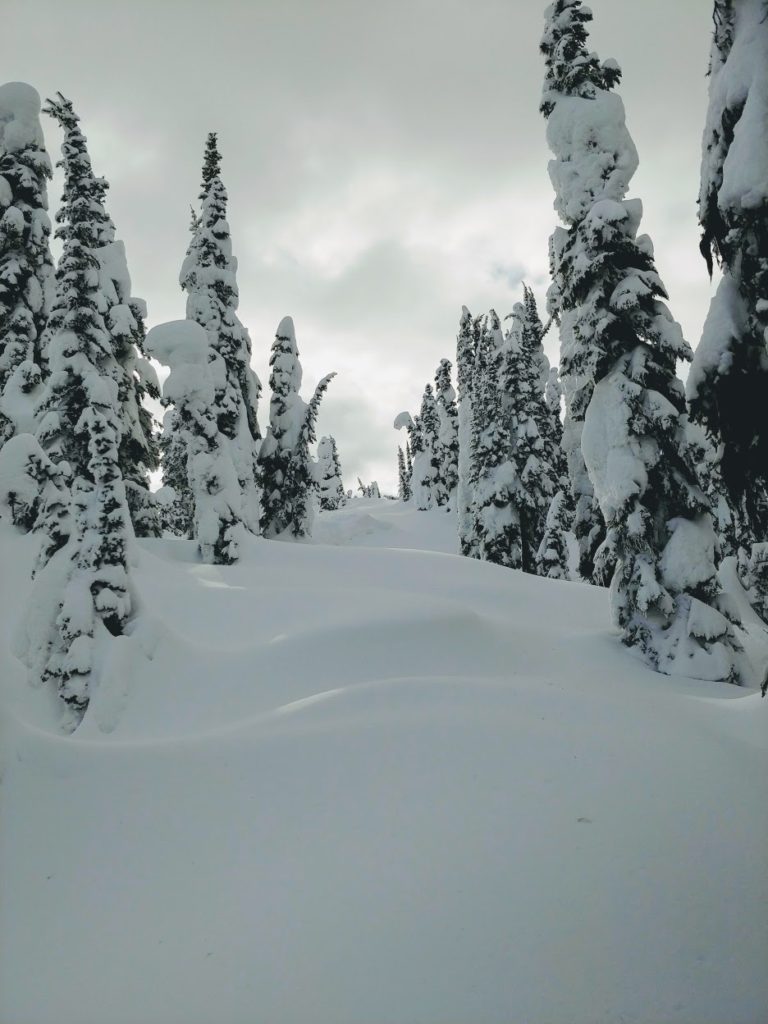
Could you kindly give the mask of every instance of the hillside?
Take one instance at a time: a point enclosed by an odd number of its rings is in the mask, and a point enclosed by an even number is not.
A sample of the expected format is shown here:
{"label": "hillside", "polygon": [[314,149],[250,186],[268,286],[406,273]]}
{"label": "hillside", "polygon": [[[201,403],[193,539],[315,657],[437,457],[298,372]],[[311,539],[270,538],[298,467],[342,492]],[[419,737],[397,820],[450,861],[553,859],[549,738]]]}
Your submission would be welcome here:
{"label": "hillside", "polygon": [[765,838],[768,834],[766,705],[756,691],[653,674],[619,645],[608,627],[607,595],[597,588],[542,579],[453,555],[453,526],[443,513],[415,513],[398,503],[356,500],[345,510],[320,515],[312,544],[250,539],[239,565],[200,565],[193,541],[140,541],[134,568],[140,614],[131,636],[115,640],[85,720],[73,737],[57,731],[57,701],[27,685],[23,665],[11,656],[36,542],[0,524],[2,703],[0,1020],[6,1024],[560,1024],[761,1024],[768,999]]}

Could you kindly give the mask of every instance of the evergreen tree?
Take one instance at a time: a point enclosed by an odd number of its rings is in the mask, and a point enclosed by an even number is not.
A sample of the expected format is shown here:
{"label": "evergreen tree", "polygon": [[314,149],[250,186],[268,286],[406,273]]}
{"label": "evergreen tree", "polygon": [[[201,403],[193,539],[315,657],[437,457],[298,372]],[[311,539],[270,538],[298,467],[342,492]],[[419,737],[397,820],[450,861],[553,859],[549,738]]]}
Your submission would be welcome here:
{"label": "evergreen tree", "polygon": [[436,488],[436,504],[452,512],[456,512],[456,503],[458,479],[459,428],[456,395],[451,382],[452,365],[448,359],[441,359],[435,378],[435,394],[438,416],[437,456],[439,461]]}
{"label": "evergreen tree", "polygon": [[[119,461],[134,530],[139,537],[159,535],[159,519],[149,488],[149,474],[159,466],[159,452],[152,415],[144,404],[147,397],[159,399],[159,385],[153,369],[144,356],[146,306],[143,300],[133,297],[123,243],[115,239],[115,227],[104,206],[108,183],[93,174],[86,140],[71,102],[59,93],[56,100],[46,101],[45,112],[57,120],[64,132],[62,166],[65,173],[65,184],[61,207],[57,214],[57,238],[66,240],[77,214],[74,209],[87,194],[90,246],[98,262],[101,294],[105,305],[102,311],[115,359],[113,373],[118,392],[118,406],[121,423]],[[66,307],[58,291],[44,336],[44,347],[61,328],[66,316]]]}
{"label": "evergreen tree", "polygon": [[264,537],[274,537],[287,532],[296,537],[308,536],[311,532],[313,477],[308,445],[314,440],[314,426],[322,397],[334,374],[328,375],[319,383],[309,404],[305,403],[299,395],[302,373],[292,317],[286,317],[279,323],[270,359],[270,426],[258,452],[263,497],[261,527]]}
{"label": "evergreen tree", "polygon": [[457,340],[458,427],[457,501],[459,546],[462,555],[469,555],[472,536],[472,508],[473,500],[472,431],[473,417],[472,386],[478,334],[478,326],[467,307],[463,305]]}
{"label": "evergreen tree", "polygon": [[748,546],[753,539],[763,540],[768,532],[768,424],[764,413],[768,394],[768,361],[764,358],[768,334],[768,153],[765,147],[765,127],[768,116],[768,90],[765,79],[768,48],[768,5],[765,0],[714,0],[714,33],[710,61],[709,105],[703,137],[703,153],[698,210],[702,231],[701,250],[711,274],[715,259],[724,273],[714,296],[687,382],[691,414],[711,431],[721,449],[721,476],[737,519],[739,542]]}
{"label": "evergreen tree", "polygon": [[413,467],[412,450],[410,441],[407,441],[405,450],[406,468],[406,474],[409,494],[409,498],[412,497],[412,487]]}
{"label": "evergreen tree", "polygon": [[542,47],[547,66],[542,111],[548,120],[547,139],[554,156],[549,169],[556,194],[555,207],[568,227],[556,229],[552,244],[554,262],[553,305],[561,320],[561,371],[570,400],[592,386],[580,446],[607,525],[607,535],[598,557],[615,559],[611,601],[624,643],[638,651],[656,670],[731,681],[737,676],[732,626],[719,609],[720,593],[715,571],[715,536],[707,502],[684,458],[685,403],[681,384],[675,376],[675,360],[692,356],[663,300],[667,296],[654,265],[652,245],[647,236],[637,237],[642,204],[624,199],[638,158],[625,124],[623,105],[612,89],[621,76],[614,61],[603,64],[586,47],[586,25],[592,14],[579,0],[556,0],[547,10]]}
{"label": "evergreen tree", "polygon": [[427,384],[422,399],[420,413],[415,423],[417,429],[412,433],[411,444],[413,455],[413,474],[412,487],[417,510],[428,510],[437,504],[440,461],[439,446],[439,422],[436,402],[431,384]]}
{"label": "evergreen tree", "polygon": [[95,668],[94,647],[99,633],[122,634],[131,609],[127,556],[130,522],[119,458],[122,424],[117,383],[121,375],[106,319],[109,303],[101,287],[104,280],[97,254],[99,183],[93,178],[88,161],[64,147],[68,197],[63,251],[57,272],[57,306],[61,314],[60,325],[48,344],[50,372],[40,410],[39,439],[46,453],[67,470],[70,495],[69,539],[64,546],[60,519],[58,536],[48,536],[46,547],[52,556],[39,575],[38,586],[59,588],[52,615],[42,636],[33,622],[35,638],[27,654],[31,669],[43,681],[52,680],[70,712],[69,726],[76,727],[89,702],[91,677]]}
{"label": "evergreen tree", "polygon": [[556,456],[547,444],[547,431],[550,419],[544,396],[544,388],[549,366],[541,344],[543,329],[532,294],[526,296],[526,302],[516,304],[512,316],[512,324],[504,340],[500,356],[500,374],[502,425],[508,437],[508,457],[511,461],[515,476],[512,492],[520,534],[521,568],[527,572],[535,572],[537,551],[544,531],[547,512],[553,496],[557,489]]}
{"label": "evergreen tree", "polygon": [[190,496],[190,506],[193,510],[190,534],[196,540],[202,562],[229,565],[238,560],[243,531],[242,496],[230,445],[219,427],[219,397],[226,388],[227,373],[224,361],[212,347],[209,333],[190,319],[158,325],[147,334],[147,349],[157,360],[171,369],[163,385],[163,402],[173,406],[174,428],[179,439],[179,449],[186,453],[177,469]]}
{"label": "evergreen tree", "polygon": [[52,173],[40,123],[40,97],[32,87],[22,83],[8,83],[0,87],[0,447],[15,433],[34,429],[31,415],[19,422],[19,412],[27,406],[31,412],[44,365],[42,346],[42,335],[52,299],[54,268],[49,246],[50,224],[47,212],[47,182]]}
{"label": "evergreen tree", "polygon": [[407,468],[405,456],[402,447],[398,445],[398,496],[401,501],[406,502],[411,499],[410,475]]}
{"label": "evergreen tree", "polygon": [[320,509],[325,510],[335,510],[346,504],[346,497],[342,481],[341,469],[335,440],[331,435],[320,439],[318,446],[318,460],[317,473]]}
{"label": "evergreen tree", "polygon": [[251,366],[251,342],[247,331],[237,316],[239,297],[236,279],[237,261],[233,254],[227,215],[227,194],[220,176],[220,158],[215,136],[212,132],[207,138],[201,193],[202,206],[199,221],[180,274],[180,283],[187,296],[186,317],[200,324],[209,334],[212,350],[223,359],[226,370],[225,384],[217,394],[217,420],[219,431],[230,447],[230,456],[235,467],[242,494],[242,513],[245,526],[258,533],[260,508],[256,474],[257,443],[261,437],[256,412],[261,385]]}
{"label": "evergreen tree", "polygon": [[552,500],[547,515],[544,533],[536,557],[537,574],[547,578],[568,580],[569,576],[568,565],[568,536],[572,517],[568,504],[568,497],[565,491],[559,490]]}
{"label": "evergreen tree", "polygon": [[510,456],[510,422],[506,406],[504,338],[498,316],[492,309],[483,321],[477,345],[472,388],[473,401],[472,444],[473,480],[472,529],[466,546],[469,555],[512,568],[521,568],[523,560],[521,527],[517,494],[519,482],[515,466]]}

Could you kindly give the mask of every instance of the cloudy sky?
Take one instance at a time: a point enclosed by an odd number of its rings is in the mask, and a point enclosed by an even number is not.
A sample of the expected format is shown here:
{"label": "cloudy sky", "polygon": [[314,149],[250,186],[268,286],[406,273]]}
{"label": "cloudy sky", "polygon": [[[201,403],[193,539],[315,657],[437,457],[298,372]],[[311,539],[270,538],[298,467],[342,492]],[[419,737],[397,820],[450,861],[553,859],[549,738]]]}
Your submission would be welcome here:
{"label": "cloudy sky", "polygon": [[[252,335],[255,368],[266,386],[269,347],[281,316],[294,316],[307,391],[324,372],[336,371],[318,426],[336,437],[348,487],[358,475],[394,487],[397,436],[391,421],[402,408],[415,410],[441,356],[453,357],[460,307],[509,313],[525,279],[542,299],[547,285],[547,238],[555,223],[543,123],[537,110],[543,74],[538,48],[544,3],[535,0],[146,0],[3,0],[2,63],[5,80],[28,81],[45,97],[59,90],[72,100],[82,119],[95,170],[110,181],[109,210],[126,245],[135,293],[148,301],[150,325],[185,315],[177,275],[188,240],[189,206],[198,192],[205,133],[218,131],[235,251],[239,261],[240,315]],[[644,201],[643,229],[655,240],[657,263],[688,341],[697,344],[711,288],[697,248],[696,198],[712,4],[701,0],[590,0],[595,17],[591,40],[601,58],[616,57],[625,72],[621,93],[641,160],[632,191]],[[44,126],[51,155],[58,156],[61,134],[48,120]],[[557,362],[557,337],[552,335],[547,352]],[[58,205],[60,180],[51,188],[51,207]],[[268,415],[266,401],[259,412],[263,427]]]}

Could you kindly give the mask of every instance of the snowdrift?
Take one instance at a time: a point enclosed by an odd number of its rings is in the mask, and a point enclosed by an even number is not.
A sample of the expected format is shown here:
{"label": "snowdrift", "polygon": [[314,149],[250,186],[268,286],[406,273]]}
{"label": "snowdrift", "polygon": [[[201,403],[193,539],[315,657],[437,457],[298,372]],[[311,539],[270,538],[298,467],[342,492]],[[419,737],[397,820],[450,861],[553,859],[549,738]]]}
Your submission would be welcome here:
{"label": "snowdrift", "polygon": [[762,1024],[768,1005],[768,926],[766,705],[754,691],[652,674],[618,645],[608,626],[607,595],[596,588],[535,578],[455,556],[453,526],[442,512],[418,513],[382,499],[319,515],[313,544],[249,540],[241,563],[227,568],[199,565],[191,542],[141,541],[134,573],[142,616],[132,635],[114,643],[86,720],[73,737],[58,732],[56,702],[26,684],[23,666],[11,654],[36,542],[1,527],[3,711],[0,858],[0,1020],[5,1024],[581,1024]]}

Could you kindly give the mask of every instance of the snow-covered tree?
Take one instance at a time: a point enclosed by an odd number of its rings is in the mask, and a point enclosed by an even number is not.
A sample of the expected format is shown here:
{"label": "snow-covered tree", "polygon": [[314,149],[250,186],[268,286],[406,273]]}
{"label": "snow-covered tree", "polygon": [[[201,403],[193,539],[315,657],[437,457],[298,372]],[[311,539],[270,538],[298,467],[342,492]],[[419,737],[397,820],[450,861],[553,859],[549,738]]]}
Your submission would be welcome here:
{"label": "snow-covered tree", "polygon": [[369,484],[365,484],[358,476],[358,489],[362,498],[373,499],[381,499],[381,494],[378,483],[374,480]]}
{"label": "snow-covered tree", "polygon": [[483,320],[476,348],[472,387],[472,404],[473,416],[471,433],[472,455],[472,521],[466,552],[476,558],[519,569],[522,564],[521,524],[516,496],[519,483],[516,468],[510,457],[510,422],[507,413],[503,376],[505,369],[505,341],[498,316],[492,309]]}
{"label": "snow-covered tree", "polygon": [[0,86],[0,447],[16,432],[33,430],[33,394],[38,388],[44,368],[42,337],[53,294],[53,263],[49,246],[50,222],[47,212],[47,182],[52,173],[40,123],[40,96],[30,85],[14,82]]}
{"label": "snow-covered tree", "polygon": [[287,533],[299,538],[311,534],[313,477],[309,447],[314,439],[314,427],[321,400],[334,373],[328,375],[319,382],[309,405],[299,396],[302,374],[292,317],[284,317],[278,326],[270,358],[270,425],[260,448],[259,461],[262,496],[261,530],[265,537],[274,537]]}
{"label": "snow-covered tree", "polygon": [[536,556],[536,566],[538,575],[550,578],[567,580],[569,576],[569,563],[568,540],[572,517],[568,502],[568,496],[565,491],[561,490],[554,495],[547,514],[544,532]]}
{"label": "snow-covered tree", "polygon": [[462,554],[467,555],[471,545],[472,529],[473,479],[472,452],[472,431],[473,417],[472,386],[478,334],[478,325],[467,307],[463,305],[457,340],[458,427],[459,447],[457,469],[457,503],[459,546]]}
{"label": "snow-covered tree", "polygon": [[456,394],[451,382],[452,365],[448,359],[441,359],[435,377],[435,396],[438,418],[437,456],[439,461],[438,476],[436,483],[436,505],[446,508],[450,512],[455,512],[458,480],[459,428]]}
{"label": "snow-covered tree", "polygon": [[317,476],[320,508],[324,510],[335,510],[346,504],[346,497],[342,481],[341,468],[335,439],[331,436],[321,437],[318,446]]}
{"label": "snow-covered tree", "polygon": [[131,527],[119,458],[122,424],[118,387],[120,372],[106,318],[110,305],[102,287],[104,279],[94,243],[98,228],[93,217],[94,180],[86,161],[69,160],[65,149],[68,193],[68,216],[62,256],[57,271],[57,307],[61,313],[60,323],[48,346],[49,375],[40,409],[39,439],[45,451],[67,477],[70,495],[69,540],[60,548],[62,537],[48,537],[46,545],[52,556],[38,576],[37,587],[48,615],[33,614],[27,659],[34,675],[43,681],[52,680],[69,710],[69,726],[75,728],[88,704],[97,640],[103,634],[121,635],[131,610],[127,550]]}
{"label": "snow-covered tree", "polygon": [[410,476],[407,469],[406,460],[402,447],[398,445],[398,496],[401,501],[406,502],[411,499],[411,495]]}
{"label": "snow-covered tree", "polygon": [[685,404],[682,386],[675,375],[676,359],[690,359],[691,353],[665,303],[666,293],[654,265],[652,244],[647,236],[637,236],[642,210],[640,201],[624,199],[638,161],[636,150],[626,127],[623,104],[613,89],[621,74],[613,60],[602,64],[586,47],[586,25],[593,15],[579,0],[557,0],[547,10],[541,49],[547,61],[542,110],[547,120],[547,140],[554,157],[548,168],[556,194],[555,207],[567,227],[557,228],[553,237],[554,277],[551,308],[561,319],[561,372],[569,399],[594,387],[584,418],[581,448],[608,530],[597,560],[615,559],[611,604],[624,641],[657,670],[732,681],[737,675],[733,631],[723,612],[715,568],[715,535],[707,501],[684,457]]}
{"label": "snow-covered tree", "polygon": [[[145,404],[146,397],[159,399],[159,386],[154,370],[146,358],[144,349],[146,306],[142,300],[133,296],[123,243],[115,238],[115,227],[104,206],[108,183],[93,174],[87,143],[70,100],[57,93],[57,99],[46,101],[45,112],[56,119],[64,132],[61,166],[66,174],[61,207],[57,214],[57,237],[65,241],[73,221],[74,207],[87,197],[88,206],[90,246],[99,263],[100,287],[106,306],[104,317],[115,358],[114,377],[118,390],[118,404],[121,423],[119,461],[134,529],[138,536],[158,536],[160,528],[157,511],[149,489],[149,474],[159,465],[159,451],[151,413]],[[59,293],[54,303],[44,336],[44,347],[60,328],[67,313]]]}
{"label": "snow-covered tree", "polygon": [[551,416],[545,400],[545,388],[549,373],[549,363],[543,350],[542,341],[545,331],[538,314],[533,293],[526,288],[524,302],[515,305],[502,351],[500,378],[504,424],[509,434],[509,455],[516,471],[515,497],[520,525],[522,568],[529,573],[535,571],[535,559],[544,529],[548,509],[559,484],[558,471],[559,453],[550,442]]}
{"label": "snow-covered tree", "polygon": [[68,494],[61,488],[62,472],[47,456],[34,435],[23,433],[12,437],[0,450],[0,515],[25,533],[37,528],[49,532],[43,558],[44,562],[67,541],[68,527],[66,519],[68,508]]}
{"label": "snow-covered tree", "polygon": [[413,469],[412,488],[417,509],[426,510],[435,506],[437,502],[440,460],[439,443],[439,421],[437,408],[431,383],[427,384],[424,391],[419,415],[416,424],[418,428],[411,440],[413,455]]}
{"label": "snow-covered tree", "polygon": [[226,387],[226,366],[220,355],[212,349],[209,333],[192,320],[186,319],[158,325],[147,334],[147,350],[160,362],[169,367],[170,372],[163,385],[163,400],[173,405],[175,425],[181,448],[187,453],[184,461],[185,485],[190,492],[193,515],[191,534],[197,542],[201,559],[207,563],[230,564],[238,559],[243,532],[242,495],[230,445],[219,427],[219,396]]}
{"label": "snow-covered tree", "polygon": [[768,532],[768,423],[764,412],[768,396],[768,363],[765,354],[768,337],[768,145],[765,138],[768,119],[768,5],[765,0],[714,0],[714,30],[709,69],[709,104],[704,132],[698,212],[702,231],[701,249],[711,273],[714,259],[720,264],[723,275],[711,305],[688,378],[688,396],[693,416],[707,427],[721,445],[721,474],[737,519],[740,542],[747,545],[754,539],[763,540]]}
{"label": "snow-covered tree", "polygon": [[[230,456],[235,467],[242,495],[241,512],[245,526],[258,533],[260,512],[256,462],[260,432],[257,417],[257,406],[261,385],[251,366],[251,342],[247,331],[237,316],[239,296],[236,278],[237,261],[232,252],[232,244],[227,216],[227,194],[220,176],[220,158],[214,132],[207,139],[200,196],[202,201],[201,213],[180,274],[180,283],[187,296],[186,317],[200,324],[209,334],[211,350],[223,360],[226,371],[225,382],[216,395],[216,414],[219,430],[231,449]],[[170,441],[166,449],[172,462],[175,455],[169,451]]]}

